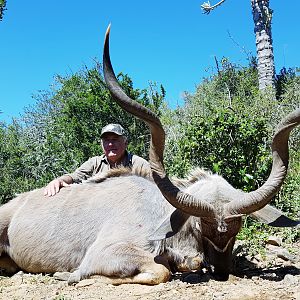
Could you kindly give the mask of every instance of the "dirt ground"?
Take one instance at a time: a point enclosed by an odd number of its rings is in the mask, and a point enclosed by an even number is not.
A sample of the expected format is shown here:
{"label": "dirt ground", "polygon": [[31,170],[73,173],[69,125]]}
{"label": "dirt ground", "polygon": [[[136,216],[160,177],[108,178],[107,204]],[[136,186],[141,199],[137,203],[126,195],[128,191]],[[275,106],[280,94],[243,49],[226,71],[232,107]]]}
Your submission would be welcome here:
{"label": "dirt ground", "polygon": [[254,257],[250,257],[244,254],[240,256],[235,256],[235,275],[230,275],[229,280],[224,282],[216,281],[204,270],[195,273],[183,274],[175,274],[169,282],[155,286],[149,286],[134,284],[128,284],[117,286],[109,285],[101,283],[95,278],[83,280],[75,286],[68,286],[66,282],[56,280],[50,275],[18,273],[11,277],[3,276],[0,277],[0,299],[10,300],[29,299],[49,299],[53,300],[86,299],[120,299],[124,300],[129,299],[136,299],[151,300],[158,299],[163,300],[168,299],[173,300],[178,299],[229,300],[273,300],[278,299],[287,300],[291,299],[296,300],[300,300],[300,241],[288,248],[292,255],[289,259],[279,254],[269,254],[263,258],[259,256]]}

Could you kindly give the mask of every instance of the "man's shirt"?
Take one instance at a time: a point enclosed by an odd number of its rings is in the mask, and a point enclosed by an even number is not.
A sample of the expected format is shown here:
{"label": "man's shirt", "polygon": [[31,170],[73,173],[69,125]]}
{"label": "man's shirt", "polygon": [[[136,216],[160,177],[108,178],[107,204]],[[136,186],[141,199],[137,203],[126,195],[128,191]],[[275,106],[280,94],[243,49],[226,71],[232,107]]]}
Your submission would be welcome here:
{"label": "man's shirt", "polygon": [[[74,183],[80,183],[85,180],[96,175],[104,174],[108,172],[112,168],[109,163],[106,156],[104,154],[100,156],[96,156],[91,158],[85,162],[78,168],[72,173],[66,174],[72,178]],[[149,163],[144,159],[136,155],[133,155],[127,152],[126,153],[122,163],[115,166],[113,168],[122,166],[129,167],[138,171],[145,170],[150,176],[151,172]]]}

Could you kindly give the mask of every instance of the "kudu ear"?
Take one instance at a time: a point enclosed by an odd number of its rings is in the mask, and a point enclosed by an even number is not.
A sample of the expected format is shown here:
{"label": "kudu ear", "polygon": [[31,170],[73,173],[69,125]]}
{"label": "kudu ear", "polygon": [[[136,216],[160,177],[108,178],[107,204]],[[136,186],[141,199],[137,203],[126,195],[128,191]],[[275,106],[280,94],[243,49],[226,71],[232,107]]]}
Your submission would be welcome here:
{"label": "kudu ear", "polygon": [[155,231],[155,232],[150,235],[149,240],[156,241],[156,240],[160,240],[171,237],[178,233],[183,226],[186,222],[190,215],[186,214],[177,208],[175,211],[168,215],[158,227]]}
{"label": "kudu ear", "polygon": [[250,215],[259,221],[273,227],[300,227],[300,221],[294,220],[291,219],[286,216],[278,209],[270,205],[266,205],[265,207],[251,214]]}

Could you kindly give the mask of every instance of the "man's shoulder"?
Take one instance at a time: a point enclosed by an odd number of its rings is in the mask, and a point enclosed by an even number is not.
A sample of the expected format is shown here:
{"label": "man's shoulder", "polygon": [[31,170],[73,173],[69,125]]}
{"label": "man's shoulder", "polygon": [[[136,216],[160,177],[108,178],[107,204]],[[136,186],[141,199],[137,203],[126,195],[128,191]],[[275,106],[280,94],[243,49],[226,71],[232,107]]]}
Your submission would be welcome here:
{"label": "man's shoulder", "polygon": [[97,168],[104,163],[105,164],[107,164],[107,159],[105,155],[103,154],[104,155],[90,157],[84,164],[90,165],[91,166],[95,168]]}
{"label": "man's shoulder", "polygon": [[103,154],[99,156],[94,156],[89,158],[90,161],[101,161],[106,160],[106,156]]}
{"label": "man's shoulder", "polygon": [[133,154],[132,157],[132,165],[143,165],[148,166],[150,165],[148,161],[141,157],[137,155]]}
{"label": "man's shoulder", "polygon": [[137,155],[132,155],[132,168],[135,173],[135,174],[139,174],[140,176],[147,177],[151,177],[151,171],[150,164],[148,161],[141,157]]}
{"label": "man's shoulder", "polygon": [[133,154],[132,155],[132,160],[139,161],[147,163],[150,163],[148,161],[141,157],[137,155]]}

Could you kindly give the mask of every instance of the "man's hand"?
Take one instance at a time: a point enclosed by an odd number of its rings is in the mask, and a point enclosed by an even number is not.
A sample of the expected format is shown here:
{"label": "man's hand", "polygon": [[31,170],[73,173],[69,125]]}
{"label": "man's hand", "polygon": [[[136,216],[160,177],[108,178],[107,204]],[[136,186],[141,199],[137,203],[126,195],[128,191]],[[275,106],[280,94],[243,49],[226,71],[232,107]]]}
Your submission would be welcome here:
{"label": "man's hand", "polygon": [[62,187],[66,187],[70,185],[62,179],[61,178],[57,178],[53,180],[45,187],[44,194],[45,196],[49,196],[49,197],[53,196],[59,192]]}

